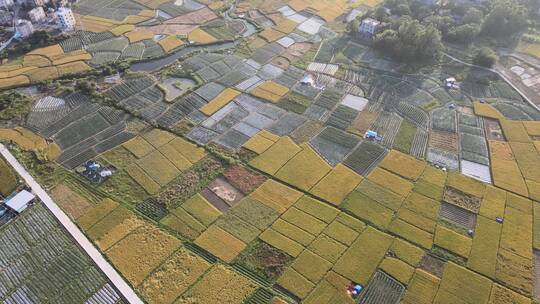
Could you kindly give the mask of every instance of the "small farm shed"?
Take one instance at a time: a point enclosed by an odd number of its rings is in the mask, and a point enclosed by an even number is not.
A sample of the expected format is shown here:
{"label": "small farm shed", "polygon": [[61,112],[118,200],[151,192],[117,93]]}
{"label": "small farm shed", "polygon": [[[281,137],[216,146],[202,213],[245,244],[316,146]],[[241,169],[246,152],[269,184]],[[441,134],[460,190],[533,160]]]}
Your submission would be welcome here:
{"label": "small farm shed", "polygon": [[35,195],[26,190],[22,190],[14,196],[8,200],[5,204],[11,209],[18,213],[20,213],[26,209],[28,205],[35,197]]}

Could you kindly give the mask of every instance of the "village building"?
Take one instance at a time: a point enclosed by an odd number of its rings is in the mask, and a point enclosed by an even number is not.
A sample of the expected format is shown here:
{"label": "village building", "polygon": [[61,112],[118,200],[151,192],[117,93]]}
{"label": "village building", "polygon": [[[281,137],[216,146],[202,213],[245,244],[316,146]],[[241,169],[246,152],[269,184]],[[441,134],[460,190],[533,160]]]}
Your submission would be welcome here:
{"label": "village building", "polygon": [[44,8],[39,6],[34,8],[28,12],[29,19],[34,23],[40,23],[46,20],[46,16],[44,10],[42,9]]}
{"label": "village building", "polygon": [[57,10],[56,15],[58,19],[58,23],[61,27],[65,29],[70,30],[74,28],[76,24],[76,21],[73,13],[71,9],[66,7],[62,7]]}
{"label": "village building", "polygon": [[17,21],[16,26],[15,25],[17,35],[22,38],[30,36],[34,31],[34,28],[31,22],[32,21],[26,20],[21,19]]}
{"label": "village building", "polygon": [[362,21],[359,27],[358,32],[360,33],[371,37],[372,36],[377,32],[381,22],[371,18],[367,18],[363,20]]}

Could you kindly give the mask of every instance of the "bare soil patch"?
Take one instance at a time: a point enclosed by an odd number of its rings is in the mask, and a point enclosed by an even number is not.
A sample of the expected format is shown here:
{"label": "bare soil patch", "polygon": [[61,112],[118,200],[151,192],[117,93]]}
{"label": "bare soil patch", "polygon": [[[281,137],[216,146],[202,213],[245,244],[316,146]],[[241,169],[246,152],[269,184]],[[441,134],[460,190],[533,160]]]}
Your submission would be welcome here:
{"label": "bare soil patch", "polygon": [[224,174],[224,176],[230,184],[245,194],[248,194],[261,185],[266,179],[265,177],[254,172],[244,167],[239,165],[235,165],[228,169]]}
{"label": "bare soil patch", "polygon": [[439,149],[453,153],[457,153],[458,147],[458,141],[457,134],[449,132],[432,130],[430,134],[429,145],[431,147]]}
{"label": "bare soil patch", "polygon": [[426,254],[419,263],[418,268],[425,270],[425,271],[434,275],[440,278],[441,278],[444,270],[445,262],[442,260],[430,254]]}
{"label": "bare soil patch", "polygon": [[230,206],[233,206],[241,200],[244,196],[240,191],[233,186],[223,177],[219,177],[210,184],[209,184],[208,188],[213,192],[226,203]]}
{"label": "bare soil patch", "polygon": [[500,125],[498,121],[493,119],[489,119],[485,118],[484,120],[485,132],[488,140],[495,140],[504,141],[505,139]]}
{"label": "bare soil patch", "polygon": [[69,187],[63,184],[59,184],[53,188],[51,194],[57,204],[73,219],[77,219],[85,212],[87,208],[91,206],[91,203],[89,202],[83,197],[69,188]]}

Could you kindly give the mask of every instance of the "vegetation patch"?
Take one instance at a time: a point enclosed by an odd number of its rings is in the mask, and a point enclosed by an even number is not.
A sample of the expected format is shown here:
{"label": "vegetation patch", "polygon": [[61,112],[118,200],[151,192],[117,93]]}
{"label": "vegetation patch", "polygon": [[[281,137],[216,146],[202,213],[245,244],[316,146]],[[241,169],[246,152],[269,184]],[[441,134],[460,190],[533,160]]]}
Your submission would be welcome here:
{"label": "vegetation patch", "polygon": [[390,172],[383,169],[377,167],[368,175],[368,179],[397,194],[405,198],[411,191],[413,187],[412,183]]}
{"label": "vegetation patch", "polygon": [[409,241],[414,244],[416,244],[422,247],[428,249],[432,247],[433,241],[433,235],[425,231],[399,219],[395,219],[389,226],[389,231]]}
{"label": "vegetation patch", "polygon": [[365,285],[377,268],[378,264],[382,261],[393,240],[393,237],[368,226],[357,239],[344,253],[334,265],[332,270],[344,276],[353,282],[357,282]]}
{"label": "vegetation patch", "polygon": [[386,257],[380,265],[380,269],[394,278],[403,284],[407,285],[411,278],[414,272],[414,268],[406,263],[398,259],[390,257]]}
{"label": "vegetation patch", "polygon": [[148,225],[145,225],[135,230],[105,252],[111,261],[115,266],[131,284],[137,286],[158,266],[180,246],[180,241],[157,228]]}
{"label": "vegetation patch", "polygon": [[174,302],[177,297],[183,293],[202,276],[210,268],[210,264],[200,257],[183,248],[181,248],[168,259],[148,277],[145,280],[138,289],[149,303],[162,304],[169,304]]}
{"label": "vegetation patch", "polygon": [[294,207],[322,221],[326,223],[330,223],[335,219],[339,212],[339,210],[328,205],[322,202],[308,196],[304,195],[295,203]]}
{"label": "vegetation patch", "polygon": [[339,205],[349,193],[353,191],[356,187],[362,181],[363,177],[341,164],[339,164],[333,169],[314,186],[310,191],[314,195],[319,197],[335,205]]}
{"label": "vegetation patch", "polygon": [[434,276],[427,272],[417,268],[415,271],[411,281],[408,286],[407,290],[402,300],[404,304],[428,304],[432,303],[436,295],[438,287],[439,287],[440,279]]}
{"label": "vegetation patch", "polygon": [[394,211],[373,200],[361,193],[354,191],[349,195],[341,205],[341,208],[346,211],[365,221],[383,229],[387,228],[392,220],[394,213]]}
{"label": "vegetation patch", "polygon": [[[175,303],[242,303],[257,289],[257,285],[242,275],[230,269],[223,265],[215,265],[185,293]],[[212,290],[209,292],[209,286],[212,286]]]}
{"label": "vegetation patch", "polygon": [[229,233],[216,226],[211,226],[205,231],[195,240],[195,244],[206,250],[215,256],[225,261],[230,263],[246,246],[246,244]]}
{"label": "vegetation patch", "polygon": [[497,255],[501,233],[502,225],[491,219],[488,219],[481,216],[478,217],[476,229],[473,239],[470,253],[467,265],[469,268],[491,278],[495,278],[495,271],[497,259]]}
{"label": "vegetation patch", "polygon": [[492,284],[490,280],[467,269],[451,262],[449,262],[445,268],[438,292],[435,299],[435,303],[452,303],[459,299],[467,303],[487,303],[490,293]]}
{"label": "vegetation patch", "polygon": [[459,255],[466,258],[468,257],[471,249],[472,244],[472,240],[469,238],[445,227],[440,225],[436,227],[435,233],[434,244],[440,247],[450,251]]}
{"label": "vegetation patch", "polygon": [[269,148],[261,154],[249,162],[251,166],[264,172],[271,175],[275,175],[281,167],[285,165],[289,160],[302,150],[299,146],[298,146],[288,137],[282,137]]}
{"label": "vegetation patch", "polygon": [[270,207],[275,210],[280,214],[284,212],[297,201],[302,197],[302,193],[276,181],[269,179],[253,192],[250,195],[250,197]]}
{"label": "vegetation patch", "polygon": [[235,165],[225,171],[224,176],[227,180],[230,183],[244,194],[249,194],[267,180],[265,177],[256,173],[249,169],[240,165]]}
{"label": "vegetation patch", "polygon": [[414,181],[418,179],[422,174],[426,166],[425,162],[418,160],[411,156],[397,151],[393,150],[385,156],[379,165],[380,167],[403,177]]}
{"label": "vegetation patch", "polygon": [[77,220],[78,225],[85,231],[89,229],[95,224],[102,219],[113,210],[117,208],[119,205],[118,203],[110,199],[105,199],[96,205],[90,208],[81,216]]}
{"label": "vegetation patch", "polygon": [[267,229],[258,237],[263,241],[272,246],[285,252],[292,257],[296,257],[303,251],[304,247],[300,244],[290,239],[276,231],[272,229]]}
{"label": "vegetation patch", "polygon": [[304,144],[301,151],[298,153],[276,172],[276,177],[292,185],[305,191],[309,190],[331,170],[331,167],[321,158],[317,155],[313,149],[306,144]]}

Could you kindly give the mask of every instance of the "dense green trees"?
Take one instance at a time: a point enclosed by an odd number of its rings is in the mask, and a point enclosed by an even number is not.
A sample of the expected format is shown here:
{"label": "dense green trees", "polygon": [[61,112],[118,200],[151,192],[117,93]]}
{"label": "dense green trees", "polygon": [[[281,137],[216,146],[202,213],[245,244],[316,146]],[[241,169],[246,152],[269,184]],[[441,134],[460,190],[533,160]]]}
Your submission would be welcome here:
{"label": "dense green trees", "polygon": [[491,11],[488,13],[482,26],[482,32],[487,35],[496,38],[512,36],[526,28],[528,15],[529,13],[527,7],[526,8],[520,0],[494,0],[491,5]]}
{"label": "dense green trees", "polygon": [[402,61],[426,61],[438,59],[442,51],[443,47],[441,40],[441,33],[433,24],[422,25],[420,22],[409,17],[403,17],[392,24],[391,28],[385,30],[377,34],[374,38],[374,46],[381,51],[390,55]]}
{"label": "dense green trees", "polygon": [[491,67],[495,64],[498,58],[495,52],[489,48],[485,47],[482,47],[477,53],[473,59],[473,63],[481,66],[490,68]]}

